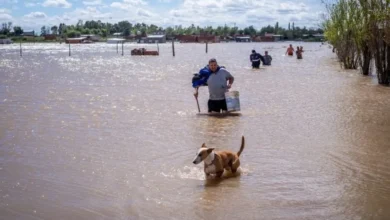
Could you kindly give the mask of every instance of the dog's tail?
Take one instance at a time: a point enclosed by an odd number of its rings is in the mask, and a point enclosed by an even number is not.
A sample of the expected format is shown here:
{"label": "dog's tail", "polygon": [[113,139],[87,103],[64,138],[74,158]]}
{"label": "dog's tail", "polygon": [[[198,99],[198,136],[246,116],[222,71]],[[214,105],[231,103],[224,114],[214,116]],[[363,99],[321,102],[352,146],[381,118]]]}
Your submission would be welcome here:
{"label": "dog's tail", "polygon": [[242,136],[241,145],[240,149],[237,153],[238,156],[240,156],[240,155],[244,149],[245,144],[245,140],[244,136]]}

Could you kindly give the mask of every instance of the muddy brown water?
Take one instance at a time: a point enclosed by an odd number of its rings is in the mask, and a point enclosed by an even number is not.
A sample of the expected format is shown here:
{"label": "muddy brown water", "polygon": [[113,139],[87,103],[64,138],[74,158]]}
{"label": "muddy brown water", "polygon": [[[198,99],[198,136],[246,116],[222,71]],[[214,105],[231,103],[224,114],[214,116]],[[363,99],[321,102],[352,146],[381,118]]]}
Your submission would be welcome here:
{"label": "muddy brown water", "polygon": [[[19,57],[19,45],[0,46],[0,219],[390,219],[390,121],[389,88],[378,86],[375,76],[363,77],[356,72],[341,69],[330,49],[317,43],[298,43],[304,47],[303,61],[283,55],[289,42],[279,43],[225,43],[209,45],[209,53],[205,55],[205,44],[176,44],[176,57],[172,57],[171,44],[159,45],[161,55],[157,57],[138,57],[129,55],[130,49],[138,46],[125,44],[125,57],[117,54],[115,45],[100,44],[88,45],[72,45],[72,56],[68,57],[68,46],[63,44],[23,44],[23,57]],[[204,65],[211,56],[215,58],[235,76],[234,90],[240,91],[241,116],[220,118],[197,116],[197,108],[190,82],[192,74]],[[246,146],[241,158],[240,176],[227,175],[222,181],[206,181],[201,166],[191,164],[197,150],[203,142],[218,149],[239,150],[241,134],[246,136]],[[250,69],[249,52],[254,48],[261,52],[267,49],[273,57],[272,66],[256,70]],[[206,112],[208,90],[203,87],[200,92],[201,111]],[[155,45],[146,45],[153,50]]]}

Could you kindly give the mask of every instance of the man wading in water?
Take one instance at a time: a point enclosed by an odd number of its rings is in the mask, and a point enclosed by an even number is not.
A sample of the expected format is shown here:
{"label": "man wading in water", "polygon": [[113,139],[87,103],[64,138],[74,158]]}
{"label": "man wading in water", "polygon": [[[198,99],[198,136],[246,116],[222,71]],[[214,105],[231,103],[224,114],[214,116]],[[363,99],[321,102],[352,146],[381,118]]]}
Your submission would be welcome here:
{"label": "man wading in water", "polygon": [[260,67],[261,60],[264,64],[264,59],[258,52],[257,54],[255,50],[252,50],[252,54],[250,56],[250,60],[252,63],[252,68],[255,69],[259,69]]}
{"label": "man wading in water", "polygon": [[199,75],[200,75],[199,80],[193,82],[193,86],[195,89],[194,97],[198,98],[198,92],[199,86],[205,85],[207,84],[209,91],[208,112],[216,112],[227,111],[227,107],[226,103],[225,94],[231,87],[234,81],[234,78],[225,68],[218,66],[216,59],[210,59],[208,65],[200,71]]}
{"label": "man wading in water", "polygon": [[291,43],[290,46],[287,48],[286,53],[287,54],[289,55],[287,56],[293,56],[294,54],[294,49]]}

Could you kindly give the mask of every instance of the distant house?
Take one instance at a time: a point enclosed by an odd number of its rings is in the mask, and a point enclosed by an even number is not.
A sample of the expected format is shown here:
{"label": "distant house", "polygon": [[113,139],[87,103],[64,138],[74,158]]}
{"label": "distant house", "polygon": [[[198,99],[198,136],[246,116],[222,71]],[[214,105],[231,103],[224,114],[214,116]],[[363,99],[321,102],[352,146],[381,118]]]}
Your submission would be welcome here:
{"label": "distant house", "polygon": [[86,35],[82,35],[79,37],[86,38],[87,38],[93,41],[99,41],[100,40],[100,36],[98,35],[88,34],[84,34]]}
{"label": "distant house", "polygon": [[166,35],[165,32],[166,31],[157,31],[152,34],[154,35]]}
{"label": "distant house", "polygon": [[235,40],[237,41],[235,42],[251,42],[252,41],[250,36],[236,36]]}
{"label": "distant house", "polygon": [[222,42],[223,41],[227,42],[231,41],[235,41],[235,38],[231,36],[223,36],[219,37],[219,40]]}
{"label": "distant house", "polygon": [[140,42],[140,41],[142,38],[142,36],[140,35],[136,35],[132,34],[128,36],[124,36],[125,39],[129,41],[133,41]]}
{"label": "distant house", "polygon": [[116,37],[123,36],[123,33],[119,32],[111,34]]}
{"label": "distant house", "polygon": [[314,34],[313,37],[319,39],[324,39],[324,34]]}
{"label": "distant house", "polygon": [[304,34],[302,35],[303,39],[310,39],[316,41],[320,41],[324,40],[325,37],[324,34]]}
{"label": "distant house", "polygon": [[283,35],[273,35],[274,37],[274,41],[279,41],[283,39]]}
{"label": "distant house", "polygon": [[29,37],[35,37],[35,31],[24,31],[22,35],[22,36]]}
{"label": "distant house", "polygon": [[46,34],[44,37],[45,40],[56,40],[57,39],[57,35],[51,34]]}
{"label": "distant house", "polygon": [[149,35],[146,37],[144,37],[139,40],[138,43],[166,43],[166,35]]}
{"label": "distant house", "polygon": [[283,36],[281,35],[276,35],[272,33],[265,33],[264,36],[256,36],[253,40],[257,42],[271,42],[280,41]]}
{"label": "distant house", "polygon": [[212,43],[218,43],[220,42],[220,38],[218,36],[212,35],[177,35],[176,38],[177,39],[182,43],[203,43],[207,42]]}

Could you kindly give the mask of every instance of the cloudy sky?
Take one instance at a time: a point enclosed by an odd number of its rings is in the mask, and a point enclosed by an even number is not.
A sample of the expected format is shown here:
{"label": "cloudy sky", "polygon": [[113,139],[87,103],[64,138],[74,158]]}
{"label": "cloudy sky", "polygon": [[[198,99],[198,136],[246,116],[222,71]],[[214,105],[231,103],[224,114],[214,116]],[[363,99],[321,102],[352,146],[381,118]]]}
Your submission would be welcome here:
{"label": "cloudy sky", "polygon": [[224,25],[244,27],[252,25],[256,28],[268,25],[274,25],[278,20],[280,26],[287,27],[288,22],[295,22],[296,26],[318,27],[320,20],[320,15],[324,10],[324,5],[321,4],[321,0],[293,0],[289,1],[281,0],[0,0],[0,23],[11,21],[15,25],[21,26],[25,30],[34,30],[38,31],[42,25],[49,26],[58,25],[59,23],[76,24],[78,19],[85,20],[99,20],[112,23],[124,20],[128,20],[132,23],[141,22],[165,27],[168,26],[180,25],[187,26],[193,24],[201,26],[211,25],[213,26]]}

